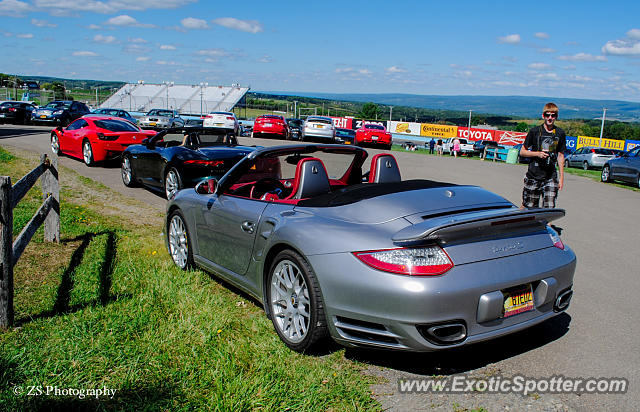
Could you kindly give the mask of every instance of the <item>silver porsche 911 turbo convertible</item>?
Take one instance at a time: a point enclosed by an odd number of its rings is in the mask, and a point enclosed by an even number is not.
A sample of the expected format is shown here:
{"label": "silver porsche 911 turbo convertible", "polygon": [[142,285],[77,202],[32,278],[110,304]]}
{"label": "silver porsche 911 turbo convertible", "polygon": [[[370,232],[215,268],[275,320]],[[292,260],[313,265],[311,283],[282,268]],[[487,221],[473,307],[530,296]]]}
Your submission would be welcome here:
{"label": "silver porsche 911 turbo convertible", "polygon": [[257,149],[246,156],[219,180],[208,179],[191,189],[181,190],[167,205],[166,226],[167,244],[171,257],[180,268],[202,267],[259,299],[282,341],[293,350],[304,351],[330,336],[342,345],[416,351],[431,351],[474,343],[521,330],[558,315],[569,306],[577,257],[548,223],[565,215],[563,209],[539,209],[521,210],[505,199],[482,188],[424,180],[402,180],[398,164],[391,154],[380,154],[367,161],[367,152],[361,148],[340,145],[304,144]]}

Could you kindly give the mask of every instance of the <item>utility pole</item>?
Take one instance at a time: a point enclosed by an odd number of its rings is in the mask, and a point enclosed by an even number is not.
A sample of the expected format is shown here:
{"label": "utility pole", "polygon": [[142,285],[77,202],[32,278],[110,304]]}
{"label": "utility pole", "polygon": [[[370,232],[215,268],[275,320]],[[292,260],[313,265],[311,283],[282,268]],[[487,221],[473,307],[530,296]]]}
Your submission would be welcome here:
{"label": "utility pole", "polygon": [[603,147],[602,146],[603,130],[605,121],[606,113],[607,108],[603,108],[603,113],[601,127],[599,142],[599,147]]}
{"label": "utility pole", "polygon": [[470,133],[471,125],[471,118],[472,110],[469,110],[469,115],[468,126],[469,136],[471,132]]}
{"label": "utility pole", "polygon": [[393,120],[392,119],[392,116],[393,106],[390,106],[390,110],[389,121]]}

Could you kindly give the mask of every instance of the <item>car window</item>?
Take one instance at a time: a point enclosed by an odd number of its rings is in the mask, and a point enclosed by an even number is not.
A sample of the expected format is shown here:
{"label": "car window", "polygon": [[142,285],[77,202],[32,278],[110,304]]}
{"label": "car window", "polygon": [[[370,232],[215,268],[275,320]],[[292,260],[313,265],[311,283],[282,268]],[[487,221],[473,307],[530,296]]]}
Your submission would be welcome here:
{"label": "car window", "polygon": [[55,102],[51,102],[46,105],[45,108],[50,109],[62,109],[69,108],[71,104],[68,102],[67,102],[53,101]]}
{"label": "car window", "polygon": [[368,129],[377,130],[383,130],[384,132],[385,128],[384,127],[379,125],[373,124],[367,124],[364,126]]}
{"label": "car window", "polygon": [[94,124],[99,128],[115,132],[137,132],[140,130],[130,123],[129,122],[112,119],[107,119],[103,120],[94,120]]}
{"label": "car window", "polygon": [[67,130],[77,130],[85,127],[89,125],[88,124],[84,119],[79,119],[71,123],[67,128]]}

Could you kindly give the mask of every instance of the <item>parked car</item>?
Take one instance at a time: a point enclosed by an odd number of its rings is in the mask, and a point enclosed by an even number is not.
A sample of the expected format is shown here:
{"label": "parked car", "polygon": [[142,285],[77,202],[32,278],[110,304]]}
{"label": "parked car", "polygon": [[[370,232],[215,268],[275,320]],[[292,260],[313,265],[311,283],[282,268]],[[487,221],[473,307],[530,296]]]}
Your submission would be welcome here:
{"label": "parked car", "polygon": [[[460,148],[459,154],[464,155],[473,156],[474,152],[474,148],[473,143],[464,138],[456,138],[459,140]],[[443,153],[445,153],[453,155],[453,147],[455,138],[448,138],[443,141]]]}
{"label": "parked car", "polygon": [[172,198],[178,190],[187,187],[193,187],[205,177],[215,177],[219,178],[247,154],[253,151],[255,147],[238,146],[236,135],[206,128],[189,128],[187,129],[166,129],[144,141],[140,144],[129,146],[122,155],[121,171],[123,182],[126,186],[131,187],[141,184],[153,190],[162,191],[168,199]]}
{"label": "parked car", "polygon": [[178,112],[177,110],[157,109],[151,109],[146,115],[139,118],[138,123],[141,128],[157,129],[183,127],[185,123]]}
{"label": "parked car", "polygon": [[356,131],[352,129],[342,128],[335,128],[335,136],[336,142],[346,144],[351,144],[351,145],[355,144],[355,139]]}
{"label": "parked car", "polygon": [[386,129],[384,126],[372,123],[364,123],[360,128],[356,130],[355,145],[361,146],[364,145],[378,145],[390,150],[392,145],[392,136]]}
{"label": "parked car", "polygon": [[273,115],[268,114],[259,116],[255,119],[251,136],[253,137],[278,136],[286,140],[289,140],[290,136],[289,128],[284,117],[280,115]]}
{"label": "parked car", "polygon": [[302,130],[304,121],[300,119],[294,118],[288,118],[286,120],[289,128],[290,134],[291,139],[300,140],[301,140],[302,134]]}
{"label": "parked car", "polygon": [[104,115],[114,117],[119,117],[129,121],[135,124],[138,122],[131,114],[126,111],[121,109],[103,108],[93,110],[92,114]]}
{"label": "parked car", "polygon": [[237,119],[234,113],[230,112],[211,112],[207,114],[203,121],[203,127],[218,128],[225,131],[234,133],[237,136],[239,133],[239,124]]}
{"label": "parked car", "polygon": [[192,189],[181,190],[166,206],[166,242],[171,259],[180,268],[200,267],[231,283],[261,302],[280,339],[292,350],[305,351],[329,336],[343,345],[414,351],[436,351],[492,339],[527,328],[561,314],[569,306],[577,257],[548,223],[565,215],[563,209],[540,209],[522,210],[504,198],[476,186],[455,185],[427,180],[402,180],[395,157],[385,152],[372,157],[368,173],[362,174],[367,152],[356,146],[313,144],[301,144],[257,149],[246,156],[220,179],[207,179]]}
{"label": "parked car", "polygon": [[76,120],[65,128],[59,126],[51,132],[51,146],[53,153],[57,155],[64,154],[83,160],[90,167],[99,162],[118,157],[129,145],[139,143],[145,139],[156,134],[156,131],[144,131],[132,123],[121,118],[108,116],[90,115]]}
{"label": "parked car", "polygon": [[57,101],[53,101],[37,109],[32,112],[32,121],[34,124],[41,123],[53,123],[62,126],[66,126],[75,120],[91,112],[89,108],[83,103],[75,101],[66,101],[61,100]]}
{"label": "parked car", "polygon": [[473,153],[474,155],[483,156],[484,154],[485,148],[497,148],[498,146],[498,142],[493,141],[489,140],[478,140],[473,143]]}
{"label": "parked car", "polygon": [[253,130],[254,120],[238,120],[239,124],[240,130],[239,132],[241,136],[251,136],[251,134]]}
{"label": "parked car", "polygon": [[31,122],[32,112],[37,108],[30,103],[17,101],[8,101],[0,104],[0,123],[27,124]]}
{"label": "parked car", "polygon": [[601,180],[606,183],[618,180],[631,183],[640,189],[640,146],[636,146],[636,147],[620,156],[609,160],[604,164],[601,174]]}
{"label": "parked car", "polygon": [[564,165],[566,167],[580,167],[586,170],[593,168],[602,168],[607,161],[616,157],[615,153],[611,150],[607,149],[592,147],[581,147],[565,158]]}
{"label": "parked car", "polygon": [[333,143],[335,140],[335,127],[333,121],[330,117],[318,116],[309,116],[305,119],[302,131],[302,141],[316,140],[320,140],[326,143]]}

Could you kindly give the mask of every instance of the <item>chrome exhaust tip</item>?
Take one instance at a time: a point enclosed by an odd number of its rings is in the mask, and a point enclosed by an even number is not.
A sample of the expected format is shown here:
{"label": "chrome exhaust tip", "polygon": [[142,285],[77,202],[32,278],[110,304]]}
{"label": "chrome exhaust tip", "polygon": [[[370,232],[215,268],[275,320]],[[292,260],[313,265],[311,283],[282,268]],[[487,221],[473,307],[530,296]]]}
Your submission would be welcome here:
{"label": "chrome exhaust tip", "polygon": [[462,322],[449,322],[445,323],[432,325],[423,325],[418,328],[424,338],[437,345],[450,345],[462,342],[467,336],[467,332],[466,325]]}
{"label": "chrome exhaust tip", "polygon": [[566,310],[570,303],[573,293],[572,289],[568,289],[560,294],[556,299],[554,305],[554,311],[558,312]]}

